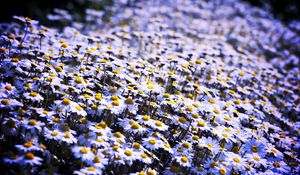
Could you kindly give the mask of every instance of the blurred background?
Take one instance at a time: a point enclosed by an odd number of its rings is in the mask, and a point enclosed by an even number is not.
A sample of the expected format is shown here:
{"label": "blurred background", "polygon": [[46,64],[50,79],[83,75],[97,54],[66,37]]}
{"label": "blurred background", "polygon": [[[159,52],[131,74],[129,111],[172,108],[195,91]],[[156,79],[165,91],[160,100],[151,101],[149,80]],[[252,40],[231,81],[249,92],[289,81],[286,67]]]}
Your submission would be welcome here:
{"label": "blurred background", "polygon": [[[3,0],[0,6],[0,11],[1,13],[0,18],[0,22],[7,22],[12,20],[12,15],[21,15],[37,19],[44,25],[52,25],[47,19],[47,14],[52,13],[54,8],[58,8],[65,9],[71,12],[75,11],[79,14],[78,18],[80,18],[80,14],[84,14],[86,8],[90,8],[98,10],[102,10],[104,6],[108,6],[113,4],[113,0],[17,0]],[[300,9],[300,0],[242,0],[251,4],[265,9],[269,9],[275,17],[281,20],[285,23],[287,23],[293,20],[299,20],[300,18],[299,7]]]}

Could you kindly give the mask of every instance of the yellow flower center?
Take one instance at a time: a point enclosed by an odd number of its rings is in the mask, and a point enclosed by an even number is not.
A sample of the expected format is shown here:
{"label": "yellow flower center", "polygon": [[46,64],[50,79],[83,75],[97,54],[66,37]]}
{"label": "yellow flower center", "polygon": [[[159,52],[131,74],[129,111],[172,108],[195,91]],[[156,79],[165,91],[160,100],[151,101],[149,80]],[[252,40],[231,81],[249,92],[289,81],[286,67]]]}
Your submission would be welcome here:
{"label": "yellow flower center", "polygon": [[34,126],[37,124],[37,121],[33,119],[30,119],[28,123],[29,125]]}
{"label": "yellow flower center", "polygon": [[142,152],[141,157],[145,159],[146,158],[148,157],[147,154],[143,153]]}
{"label": "yellow flower center", "polygon": [[253,146],[252,145],[251,150],[256,153],[257,151],[258,153],[258,147],[257,146]]}
{"label": "yellow flower center", "polygon": [[234,157],[233,160],[234,162],[239,163],[240,163],[240,159],[236,157]]}
{"label": "yellow flower center", "polygon": [[207,148],[212,149],[213,147],[213,145],[211,144],[206,144]]}
{"label": "yellow flower center", "polygon": [[281,166],[280,162],[273,162],[273,166],[274,166],[278,168],[282,167]]}
{"label": "yellow flower center", "polygon": [[134,143],[133,146],[133,148],[138,149],[142,148],[140,147],[142,146],[138,143]]}
{"label": "yellow flower center", "polygon": [[62,104],[66,105],[70,105],[71,104],[71,100],[67,98],[65,98],[62,100]]}
{"label": "yellow flower center", "polygon": [[119,96],[114,95],[113,96],[112,95],[110,99],[112,100],[112,101],[120,99],[117,97]]}
{"label": "yellow flower center", "polygon": [[260,161],[260,158],[256,156],[255,156],[252,158],[256,161]]}
{"label": "yellow flower center", "polygon": [[188,158],[184,156],[182,158],[181,156],[181,161],[185,163],[187,163],[188,162]]}
{"label": "yellow flower center", "polygon": [[228,138],[229,137],[227,133],[222,133],[222,135],[224,138]]}
{"label": "yellow flower center", "polygon": [[192,137],[194,141],[195,139],[196,141],[199,140],[199,136],[195,135]]}
{"label": "yellow flower center", "polygon": [[63,70],[61,66],[58,66],[54,69],[58,72],[62,72]]}
{"label": "yellow flower center", "polygon": [[184,142],[182,145],[184,146],[182,147],[189,148],[190,146],[191,145],[187,142]]}
{"label": "yellow flower center", "polygon": [[104,122],[99,122],[101,123],[97,124],[103,128],[106,128],[107,126],[108,125]]}
{"label": "yellow flower center", "polygon": [[15,63],[19,62],[19,58],[11,58],[11,62],[15,62]]}
{"label": "yellow flower center", "polygon": [[102,139],[98,138],[95,140],[100,143],[104,142],[103,141]]}
{"label": "yellow flower center", "polygon": [[115,93],[117,91],[114,87],[110,87],[109,92],[111,93]]}
{"label": "yellow flower center", "polygon": [[186,118],[182,117],[179,117],[179,122],[183,123],[184,125],[186,122]]}
{"label": "yellow flower center", "polygon": [[95,167],[91,167],[91,166],[86,169],[89,171],[96,171],[96,168]]}
{"label": "yellow flower center", "polygon": [[6,87],[5,85],[5,89],[9,91],[12,91],[13,87],[12,89],[12,86],[7,85]]}
{"label": "yellow flower center", "polygon": [[11,128],[15,128],[16,126],[16,122],[13,120],[12,119],[8,120],[5,124],[7,127]]}
{"label": "yellow flower center", "polygon": [[211,168],[214,168],[219,165],[218,164],[217,162],[212,162],[210,165]]}
{"label": "yellow flower center", "polygon": [[200,121],[196,124],[200,127],[204,127],[205,126],[205,122],[204,121]]}
{"label": "yellow flower center", "polygon": [[35,97],[39,94],[36,92],[30,92],[30,96]]}
{"label": "yellow flower center", "polygon": [[71,134],[70,133],[66,133],[64,137],[64,138],[69,139],[71,138]]}
{"label": "yellow flower center", "polygon": [[216,104],[215,100],[213,99],[209,99],[208,101],[212,104]]}
{"label": "yellow flower center", "polygon": [[114,100],[112,103],[112,105],[117,106],[121,105],[120,104],[118,100]]}
{"label": "yellow flower center", "polygon": [[132,151],[130,150],[126,150],[125,153],[126,156],[132,156]]}
{"label": "yellow flower center", "polygon": [[61,121],[60,118],[55,117],[53,120],[53,122],[58,123]]}
{"label": "yellow flower center", "polygon": [[221,113],[220,110],[216,109],[215,109],[212,111],[216,114],[220,114]]}
{"label": "yellow flower center", "polygon": [[125,101],[126,104],[132,104],[130,105],[134,104],[133,99],[131,98],[127,98]]}
{"label": "yellow flower center", "polygon": [[234,104],[239,105],[240,103],[240,101],[238,100],[234,100]]}
{"label": "yellow flower center", "polygon": [[163,125],[162,122],[158,121],[156,121],[155,124],[156,126],[161,127]]}
{"label": "yellow flower center", "polygon": [[140,127],[141,126],[137,123],[133,123],[131,126],[132,129],[139,129]]}
{"label": "yellow flower center", "polygon": [[192,112],[193,110],[194,109],[190,106],[185,109],[189,112]]}
{"label": "yellow flower center", "polygon": [[57,136],[59,133],[57,131],[53,131],[52,133],[51,131],[51,136]]}
{"label": "yellow flower center", "polygon": [[122,136],[123,135],[119,132],[116,132],[115,134],[114,132],[114,136],[118,138],[121,138]]}
{"label": "yellow flower center", "polygon": [[225,175],[226,174],[226,170],[224,168],[220,168],[219,171],[219,172],[221,175]]}
{"label": "yellow flower center", "polygon": [[25,154],[24,158],[27,160],[32,160],[36,157],[35,156],[33,153],[29,152]]}
{"label": "yellow flower center", "polygon": [[80,153],[83,154],[87,154],[88,153],[88,149],[85,147],[84,147],[80,149]]}
{"label": "yellow flower center", "polygon": [[148,141],[151,145],[155,145],[156,144],[156,140],[154,139],[149,139]]}
{"label": "yellow flower center", "polygon": [[0,102],[4,105],[9,105],[10,103],[11,102],[7,99],[4,99]]}
{"label": "yellow flower center", "polygon": [[155,175],[157,174],[153,171],[151,170],[147,172],[147,175]]}
{"label": "yellow flower center", "polygon": [[95,156],[94,160],[93,158],[93,163],[101,163],[101,160],[99,156]]}
{"label": "yellow flower center", "polygon": [[154,87],[153,85],[148,85],[147,88],[151,90],[155,88]]}
{"label": "yellow flower center", "polygon": [[84,109],[80,106],[78,104],[75,108],[79,111],[82,111]]}
{"label": "yellow flower center", "polygon": [[165,98],[169,98],[170,96],[170,94],[166,93],[162,96]]}
{"label": "yellow flower center", "polygon": [[102,100],[102,94],[100,93],[98,93],[95,95],[95,99],[99,101]]}
{"label": "yellow flower center", "polygon": [[77,77],[76,76],[75,81],[77,84],[82,84],[83,83],[83,79],[79,77]]}
{"label": "yellow flower center", "polygon": [[200,65],[201,63],[202,65],[202,61],[198,59],[195,61],[195,63]]}
{"label": "yellow flower center", "polygon": [[145,121],[148,121],[150,118],[150,116],[146,115],[145,115],[141,118]]}
{"label": "yellow flower center", "polygon": [[28,148],[32,146],[33,145],[32,142],[27,142],[22,145],[27,148]]}

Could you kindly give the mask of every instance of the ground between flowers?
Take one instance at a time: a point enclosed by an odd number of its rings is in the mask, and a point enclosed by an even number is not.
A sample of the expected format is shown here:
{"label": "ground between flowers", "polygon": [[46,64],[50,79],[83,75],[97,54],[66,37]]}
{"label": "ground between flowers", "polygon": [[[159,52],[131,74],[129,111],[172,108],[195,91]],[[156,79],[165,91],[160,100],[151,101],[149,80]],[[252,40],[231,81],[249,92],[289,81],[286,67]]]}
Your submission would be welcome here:
{"label": "ground between flowers", "polygon": [[67,20],[71,23],[62,30],[42,26],[36,21],[26,17],[14,16],[15,22],[0,24],[0,79],[1,134],[0,141],[1,168],[7,174],[23,173],[28,174],[115,174],[149,175],[162,174],[168,175],[185,174],[296,174],[300,171],[299,162],[299,54],[299,22],[293,22],[289,26],[285,26],[275,19],[267,12],[240,2],[198,1],[164,1],[160,2],[144,1],[134,4],[122,3],[125,1],[117,1],[109,9],[112,14],[108,23],[101,20],[105,12],[86,9],[86,23],[75,22],[67,11],[56,9],[54,14],[48,15],[50,21]]}

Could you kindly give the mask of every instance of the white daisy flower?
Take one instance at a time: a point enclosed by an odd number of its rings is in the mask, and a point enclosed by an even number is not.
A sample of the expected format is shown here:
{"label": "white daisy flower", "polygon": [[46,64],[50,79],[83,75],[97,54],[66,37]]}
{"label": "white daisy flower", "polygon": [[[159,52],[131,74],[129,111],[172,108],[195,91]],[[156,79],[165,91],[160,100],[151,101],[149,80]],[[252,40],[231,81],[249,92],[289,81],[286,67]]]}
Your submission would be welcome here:
{"label": "white daisy flower", "polygon": [[29,152],[25,153],[25,155],[21,157],[20,158],[19,162],[22,164],[26,164],[26,165],[28,164],[32,166],[37,165],[41,165],[42,163],[42,161],[43,159],[34,155],[32,152]]}
{"label": "white daisy flower", "polygon": [[72,152],[73,152],[75,157],[81,159],[83,161],[93,160],[94,156],[94,155],[90,148],[89,147],[79,146],[75,146],[72,148]]}
{"label": "white daisy flower", "polygon": [[147,137],[149,138],[144,138],[142,143],[144,147],[145,147],[151,150],[156,150],[163,147],[163,142],[160,140],[155,139],[157,138],[151,137]]}

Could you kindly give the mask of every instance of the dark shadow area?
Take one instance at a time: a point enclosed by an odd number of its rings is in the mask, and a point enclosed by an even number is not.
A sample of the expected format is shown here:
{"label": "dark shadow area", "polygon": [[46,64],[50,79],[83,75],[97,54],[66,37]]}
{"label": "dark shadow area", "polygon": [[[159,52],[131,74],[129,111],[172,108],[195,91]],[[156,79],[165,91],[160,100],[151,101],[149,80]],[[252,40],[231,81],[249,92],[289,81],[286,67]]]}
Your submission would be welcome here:
{"label": "dark shadow area", "polygon": [[[95,7],[95,3],[91,3],[91,1],[83,0],[71,0],[73,1],[67,0],[23,0],[25,1],[17,0],[5,0],[5,3],[1,3],[0,8],[1,15],[0,16],[0,22],[8,22],[12,20],[12,15],[20,15],[29,17],[34,19],[38,19],[42,24],[47,25],[51,25],[47,19],[47,14],[52,13],[54,8],[66,9],[72,12],[77,12],[77,14],[82,15],[85,11],[86,8],[90,7],[94,9],[101,9],[103,6],[103,4],[99,4],[99,5]],[[292,20],[298,20],[300,17],[300,10],[299,12],[300,5],[300,1],[296,0],[243,0],[255,6],[266,9],[268,5],[275,17],[281,20],[286,23]],[[114,0],[103,0],[104,5],[111,4]]]}
{"label": "dark shadow area", "polygon": [[84,0],[23,0],[25,1],[19,0],[5,0],[5,3],[0,4],[0,13],[1,11],[0,20],[2,22],[8,22],[12,21],[12,16],[16,15],[19,16],[25,16],[34,19],[38,20],[41,24],[49,26],[56,25],[50,22],[47,18],[47,14],[53,13],[53,9],[56,8],[68,10],[71,14],[72,13],[76,12],[78,18],[83,16],[87,8],[91,8],[99,10],[103,9],[103,5],[111,5],[113,1],[111,0],[104,0],[100,3],[96,4],[90,1]]}
{"label": "dark shadow area", "polygon": [[271,11],[275,18],[277,18],[281,20],[285,23],[287,23],[293,20],[299,20],[300,18],[300,1],[298,0],[244,0],[252,5],[257,6],[264,9],[269,7]]}

